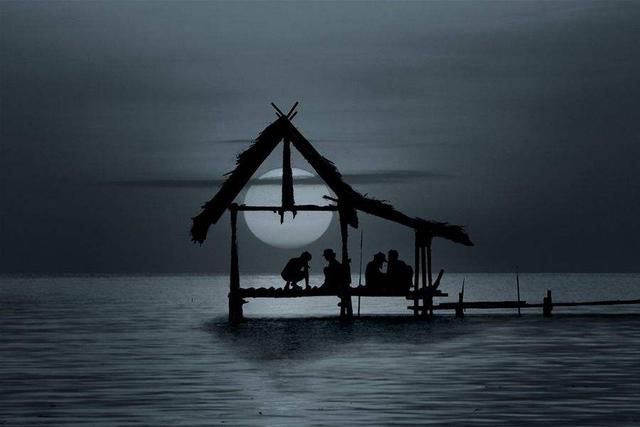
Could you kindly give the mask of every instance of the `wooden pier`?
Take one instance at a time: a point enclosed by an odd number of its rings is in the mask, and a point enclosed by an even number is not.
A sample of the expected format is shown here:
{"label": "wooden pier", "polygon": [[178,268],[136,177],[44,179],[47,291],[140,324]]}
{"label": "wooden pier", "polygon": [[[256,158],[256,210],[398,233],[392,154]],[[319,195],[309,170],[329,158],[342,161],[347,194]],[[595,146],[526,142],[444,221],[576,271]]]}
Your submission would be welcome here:
{"label": "wooden pier", "polygon": [[[428,304],[418,304],[418,308],[413,305],[406,307],[421,314],[426,313],[426,318],[431,318],[433,311],[453,311],[456,317],[463,317],[466,309],[481,310],[512,309],[542,309],[543,316],[550,317],[554,307],[597,306],[628,305],[640,304],[640,299],[626,300],[614,300],[567,302],[553,302],[551,298],[551,291],[548,290],[541,303],[531,303],[521,300],[483,301],[463,301],[460,297],[458,302],[445,302],[429,305],[429,301],[439,297],[445,297],[449,295],[436,289],[424,291],[420,289],[418,293],[418,300],[423,302],[425,297]],[[308,289],[287,289],[270,287],[272,288],[242,288],[237,292],[241,299],[248,298],[292,298],[315,297],[341,297],[333,290],[317,287],[312,287]],[[368,288],[364,286],[349,288],[349,296],[384,297],[402,297],[408,300],[412,300],[416,298],[415,292],[391,291],[382,292]],[[243,299],[242,304],[247,303]]]}
{"label": "wooden pier", "polygon": [[640,299],[624,300],[610,300],[592,301],[570,302],[553,302],[551,295],[551,290],[548,290],[541,303],[528,303],[522,300],[494,301],[486,301],[466,302],[460,297],[458,302],[435,304],[432,310],[454,310],[457,317],[463,317],[465,309],[512,309],[543,308],[543,316],[550,317],[555,306],[556,307],[596,306],[629,305],[640,304]]}

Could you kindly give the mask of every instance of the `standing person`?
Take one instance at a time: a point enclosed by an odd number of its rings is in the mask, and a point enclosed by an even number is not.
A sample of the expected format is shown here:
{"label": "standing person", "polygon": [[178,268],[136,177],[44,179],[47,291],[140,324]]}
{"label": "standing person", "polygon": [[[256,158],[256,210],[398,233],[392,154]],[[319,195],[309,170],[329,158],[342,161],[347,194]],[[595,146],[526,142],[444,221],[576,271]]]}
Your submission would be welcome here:
{"label": "standing person", "polygon": [[281,276],[286,282],[284,289],[289,289],[291,285],[295,288],[300,289],[300,287],[296,284],[303,279],[305,280],[306,289],[309,289],[309,261],[313,258],[309,252],[305,251],[298,257],[290,259],[282,271]]}
{"label": "standing person", "polygon": [[379,252],[374,255],[373,260],[368,263],[365,270],[365,278],[366,286],[371,288],[380,290],[384,288],[386,280],[386,274],[380,270],[386,261],[386,258],[383,252]]}
{"label": "standing person", "polygon": [[398,251],[392,249],[388,251],[387,278],[388,284],[390,288],[397,288],[408,291],[410,288],[412,283],[413,271],[412,267],[408,265],[403,261],[399,259]]}
{"label": "standing person", "polygon": [[324,250],[323,257],[327,260],[328,264],[324,269],[325,281],[321,287],[331,289],[337,290],[341,288],[344,283],[344,279],[345,273],[342,264],[336,260],[336,253],[331,249],[329,248]]}

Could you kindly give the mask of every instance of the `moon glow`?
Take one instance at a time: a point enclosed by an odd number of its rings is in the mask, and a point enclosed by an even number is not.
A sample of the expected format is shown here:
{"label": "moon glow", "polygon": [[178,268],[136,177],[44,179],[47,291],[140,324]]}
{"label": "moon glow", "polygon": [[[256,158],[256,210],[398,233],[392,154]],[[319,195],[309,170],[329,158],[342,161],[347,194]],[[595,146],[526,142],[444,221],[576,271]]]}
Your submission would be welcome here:
{"label": "moon glow", "polygon": [[[281,225],[279,214],[271,212],[250,212],[243,212],[245,221],[249,229],[258,239],[271,246],[279,248],[299,248],[310,244],[322,236],[328,228],[333,218],[333,212],[298,212],[295,217],[289,212],[285,213],[284,220]],[[267,206],[281,206],[281,178],[283,174],[282,169],[274,169],[262,175],[258,179],[269,183],[252,185],[247,191],[244,202],[246,205]],[[314,178],[313,174],[302,169],[292,168],[294,183],[294,195],[296,205],[309,204],[327,204],[321,197],[332,194],[328,187],[322,183],[306,184],[296,183],[296,181],[304,181],[304,178]]]}

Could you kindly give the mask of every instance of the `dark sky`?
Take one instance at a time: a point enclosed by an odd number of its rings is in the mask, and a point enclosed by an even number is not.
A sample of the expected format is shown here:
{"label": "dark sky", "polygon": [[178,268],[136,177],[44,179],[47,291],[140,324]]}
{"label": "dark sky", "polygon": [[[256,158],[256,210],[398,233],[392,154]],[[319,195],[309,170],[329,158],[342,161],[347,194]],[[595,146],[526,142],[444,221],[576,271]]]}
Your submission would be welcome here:
{"label": "dark sky", "polygon": [[[534,271],[640,271],[640,83],[640,2],[377,2],[373,3],[123,2],[4,2],[0,2],[1,121],[0,188],[0,272],[177,272],[226,271],[228,267],[228,217],[212,228],[205,246],[191,244],[188,234],[190,219],[212,195],[222,174],[232,169],[235,155],[275,117],[268,103],[274,101],[285,108],[295,101],[302,102],[294,124],[364,192],[390,201],[409,214],[466,225],[476,247],[467,249],[440,240],[434,245],[435,267],[456,271]],[[412,234],[407,230],[363,215],[366,255],[395,246],[409,259]],[[278,271],[292,251],[274,250],[252,238],[241,220],[241,268],[245,271]],[[312,248],[315,270],[319,272],[322,247],[339,247],[336,222]],[[277,156],[260,173],[277,165]]]}

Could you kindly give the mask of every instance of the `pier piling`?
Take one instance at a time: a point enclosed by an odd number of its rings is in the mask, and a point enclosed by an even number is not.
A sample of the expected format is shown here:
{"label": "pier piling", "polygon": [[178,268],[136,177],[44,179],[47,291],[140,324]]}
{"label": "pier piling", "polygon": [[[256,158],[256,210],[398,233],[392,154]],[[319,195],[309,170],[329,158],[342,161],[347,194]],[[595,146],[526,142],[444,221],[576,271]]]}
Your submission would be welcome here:
{"label": "pier piling", "polygon": [[543,299],[543,316],[546,317],[551,317],[553,306],[551,292],[551,290],[547,290],[547,295]]}

